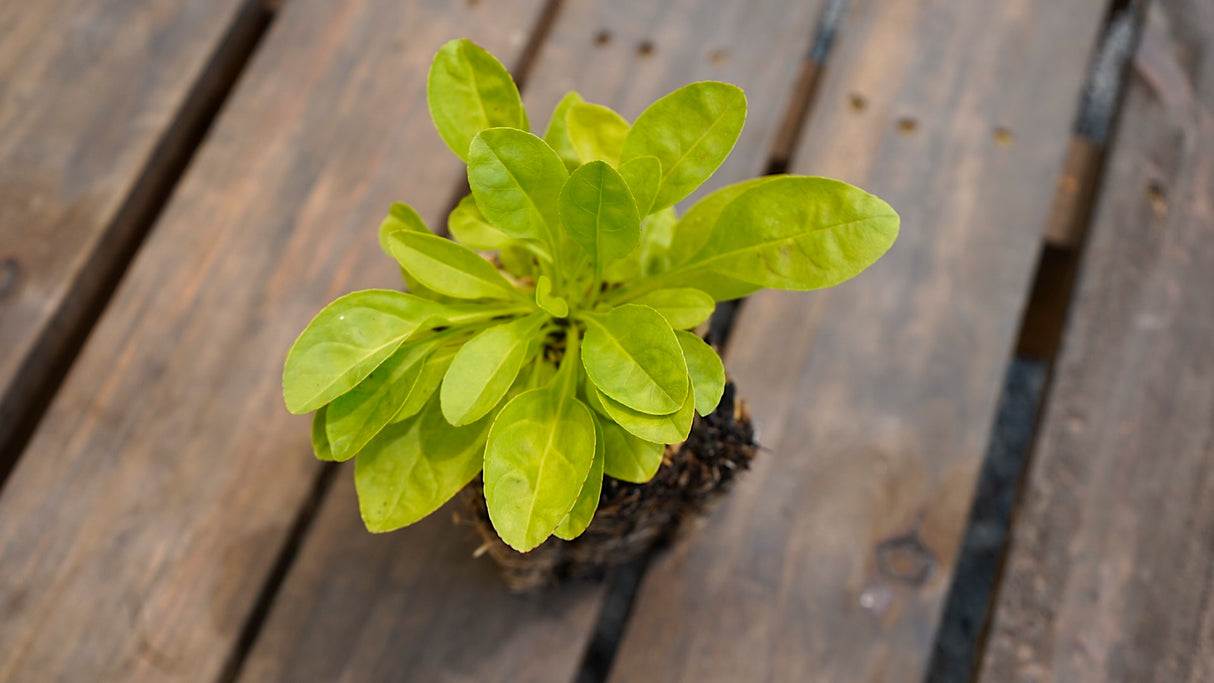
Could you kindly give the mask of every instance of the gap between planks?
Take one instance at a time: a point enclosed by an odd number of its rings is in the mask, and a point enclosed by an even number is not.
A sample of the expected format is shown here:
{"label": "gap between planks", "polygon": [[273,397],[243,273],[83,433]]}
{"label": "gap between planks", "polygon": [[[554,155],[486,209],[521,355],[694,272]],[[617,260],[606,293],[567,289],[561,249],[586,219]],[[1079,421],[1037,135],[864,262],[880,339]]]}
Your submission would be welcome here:
{"label": "gap between planks", "polygon": [[1054,366],[1072,301],[1072,292],[1104,175],[1108,141],[1116,130],[1126,91],[1129,66],[1145,16],[1145,3],[1131,3],[1115,0],[1110,5],[1100,46],[1092,61],[1075,127],[1044,233],[1042,247],[1019,332],[1016,351],[1009,368],[966,527],[962,551],[945,606],[926,680],[938,683],[958,683],[971,680],[977,673],[993,616],[994,601],[1002,578],[1012,523],[1019,506],[1039,429],[1043,406],[1050,394]]}
{"label": "gap between planks", "polygon": [[11,405],[12,421],[0,426],[0,492],[84,344],[118,286],[130,264],[164,208],[271,23],[278,5],[262,0],[247,0],[223,35],[177,111],[173,115],[110,223],[106,226],[98,251],[90,256],[36,342],[35,351],[27,358],[0,400],[0,404]]}

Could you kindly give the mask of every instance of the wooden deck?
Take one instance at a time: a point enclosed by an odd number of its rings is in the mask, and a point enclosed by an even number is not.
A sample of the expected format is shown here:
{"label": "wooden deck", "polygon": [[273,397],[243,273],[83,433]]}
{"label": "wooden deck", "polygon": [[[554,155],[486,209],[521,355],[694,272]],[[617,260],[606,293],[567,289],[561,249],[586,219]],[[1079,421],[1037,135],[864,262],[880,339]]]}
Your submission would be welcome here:
{"label": "wooden deck", "polygon": [[[1214,679],[1214,8],[1208,0],[679,0],[401,0],[47,0],[0,3],[0,681],[966,681],[1210,681]],[[746,89],[751,108],[742,141],[708,187],[781,170],[842,178],[878,193],[902,213],[898,245],[862,278],[813,294],[760,292],[733,315],[725,362],[750,406],[764,450],[726,502],[670,549],[608,577],[523,597],[507,594],[469,528],[451,523],[457,507],[390,536],[364,532],[348,467],[323,467],[310,455],[308,419],[288,416],[280,398],[281,362],[291,341],[320,306],[348,290],[397,284],[396,266],[380,254],[374,230],[392,200],[408,201],[435,227],[462,190],[462,168],[430,126],[423,88],[431,54],[446,40],[466,35],[511,66],[537,124],[570,87],[633,118],[647,102],[692,79],[725,79]],[[996,464],[1010,377],[1024,360],[1038,364],[1045,386],[1017,438],[1033,444],[1026,457]],[[1114,126],[1107,136],[1083,125],[1094,109]]]}

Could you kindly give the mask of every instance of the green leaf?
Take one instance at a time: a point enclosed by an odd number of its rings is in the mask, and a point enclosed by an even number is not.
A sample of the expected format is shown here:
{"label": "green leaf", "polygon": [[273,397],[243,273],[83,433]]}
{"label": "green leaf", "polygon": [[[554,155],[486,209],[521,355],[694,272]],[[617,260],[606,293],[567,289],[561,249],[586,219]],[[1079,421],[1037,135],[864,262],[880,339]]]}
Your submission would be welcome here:
{"label": "green leaf", "polygon": [[503,232],[514,238],[544,240],[554,251],[557,245],[558,203],[560,192],[569,174],[557,153],[541,139],[529,133],[509,128],[493,128],[482,132],[472,141],[468,161],[468,178],[477,206],[488,221]]}
{"label": "green leaf", "polygon": [[668,252],[669,267],[676,267],[690,261],[695,254],[700,251],[711,236],[713,230],[726,206],[743,193],[753,188],[785,176],[764,176],[736,183],[714,191],[696,202],[674,226]]}
{"label": "green leaf", "polygon": [[490,412],[503,398],[517,377],[522,366],[538,342],[536,332],[545,319],[544,315],[537,313],[486,329],[466,343],[456,354],[443,379],[440,395],[443,414],[452,425],[459,426],[474,422]]}
{"label": "green leaf", "polygon": [[678,219],[674,207],[668,207],[646,218],[644,223],[639,253],[639,259],[642,269],[642,274],[647,276],[667,270],[669,261],[668,253],[670,249]]}
{"label": "green leaf", "polygon": [[649,156],[639,156],[619,165],[620,174],[625,180],[635,199],[639,215],[643,217],[649,214],[660,187],[662,172],[661,164],[657,157]]}
{"label": "green leaf", "polygon": [[311,434],[311,441],[315,456],[320,460],[325,461],[334,461],[333,455],[327,439],[325,431],[325,418],[327,410],[327,406],[322,406],[314,413]]}
{"label": "green leaf", "polygon": [[436,350],[427,357],[419,375],[414,383],[406,400],[390,421],[394,423],[400,422],[417,414],[425,407],[438,389],[456,353],[463,345],[442,347]]}
{"label": "green leaf", "polygon": [[347,460],[355,455],[382,429],[393,419],[408,398],[427,358],[434,348],[434,342],[425,341],[404,344],[358,385],[328,405],[325,428],[334,460],[340,462]]}
{"label": "green leaf", "polygon": [[699,290],[686,288],[656,290],[630,301],[634,304],[646,306],[655,310],[676,330],[683,330],[693,328],[708,319],[715,309],[715,303],[712,297]]}
{"label": "green leaf", "polygon": [[469,153],[469,143],[482,130],[497,127],[527,128],[526,116],[517,87],[507,70],[488,52],[464,38],[446,43],[436,54],[428,76],[427,95],[431,117],[441,137],[458,157],[466,161]]}
{"label": "green leaf", "polygon": [[720,357],[714,349],[694,333],[683,331],[676,331],[676,335],[683,350],[688,367],[694,393],[696,410],[701,416],[706,416],[716,408],[722,397],[726,381],[724,368]]}
{"label": "green leaf", "polygon": [[590,379],[605,395],[637,411],[657,415],[672,413],[681,407],[690,391],[687,367],[681,349],[670,325],[654,309],[635,305],[624,305],[605,313],[586,316],[587,330],[582,353],[583,364]]}
{"label": "green leaf", "polygon": [[566,115],[571,105],[584,101],[581,95],[575,91],[569,91],[562,98],[555,107],[544,136],[544,140],[556,151],[570,172],[577,168],[580,164],[580,160],[570,138],[566,122]]}
{"label": "green leaf", "polygon": [[358,454],[355,463],[355,481],[361,515],[368,530],[372,532],[387,532],[412,524],[435,511],[471,481],[481,469],[483,448],[492,420],[489,416],[472,425],[456,428],[446,423],[436,401],[431,401],[421,413],[409,419],[386,427]]}
{"label": "green leaf", "polygon": [[604,470],[607,475],[620,480],[635,483],[644,483],[650,480],[662,464],[665,448],[664,444],[651,442],[638,438],[610,419],[597,419],[604,442],[605,461]]}
{"label": "green leaf", "polygon": [[481,298],[512,299],[526,298],[524,294],[503,277],[495,267],[471,249],[436,235],[402,231],[390,233],[388,238],[390,250],[401,266],[428,288],[445,295],[462,299],[477,299]]}
{"label": "green leaf", "polygon": [[590,470],[574,504],[568,515],[557,527],[554,534],[565,540],[572,540],[582,534],[588,527],[592,521],[599,503],[603,481],[605,455],[603,437],[597,421],[593,421],[595,428],[595,445],[594,458]]}
{"label": "green leaf", "polygon": [[898,215],[883,200],[860,189],[836,180],[787,175],[756,186],[742,193],[725,207],[703,247],[690,261],[675,270],[708,272],[713,276],[725,275],[758,286],[794,290],[810,290],[836,285],[860,273],[886,252],[896,239],[899,226]]}
{"label": "green leaf", "polygon": [[289,412],[303,414],[320,408],[351,389],[364,379],[395,351],[407,338],[443,311],[438,305],[410,294],[387,290],[364,290],[345,295],[327,306],[313,319],[293,344],[286,358],[283,379],[284,399]]}
{"label": "green leaf", "polygon": [[511,242],[503,246],[499,252],[498,257],[502,267],[505,271],[517,278],[533,277],[536,272],[536,262],[534,253],[526,247],[522,241],[512,240]]}
{"label": "green leaf", "polygon": [[551,279],[545,275],[541,275],[536,284],[536,303],[543,310],[556,318],[566,318],[569,313],[569,307],[567,301],[563,298],[553,294],[553,287]]}
{"label": "green leaf", "polygon": [[452,237],[459,242],[473,249],[484,251],[497,250],[510,241],[510,237],[490,224],[481,214],[471,194],[461,199],[448,218],[448,229]]}
{"label": "green leaf", "polygon": [[572,104],[566,114],[567,132],[578,158],[583,164],[595,161],[602,161],[614,166],[618,165],[625,138],[629,130],[629,123],[622,116],[605,106],[581,102]]}
{"label": "green leaf", "polygon": [[[396,202],[391,205],[388,216],[381,222],[378,235],[381,248],[387,255],[392,256],[390,249],[389,235],[398,231],[406,231],[427,234],[432,234],[417,212],[404,203]],[[401,275],[410,293],[433,301],[445,303],[451,299],[431,290],[423,285],[407,271],[402,268]]]}
{"label": "green leaf", "polygon": [[606,396],[595,387],[591,386],[587,389],[588,399],[595,409],[615,422],[632,435],[643,440],[658,443],[678,443],[686,439],[690,431],[695,412],[694,392],[689,392],[682,406],[674,413],[663,415],[651,415],[634,410]]}
{"label": "green leaf", "polygon": [[596,447],[595,422],[588,408],[574,397],[577,374],[577,336],[569,337],[565,359],[557,375],[548,386],[524,392],[513,399],[500,411],[491,428],[485,452],[484,476],[486,500],[491,522],[504,542],[520,552],[528,552],[548,538],[571,511],[587,479],[594,462]]}
{"label": "green leaf", "polygon": [[662,171],[661,187],[650,211],[655,211],[677,203],[710,177],[728,155],[740,135],[746,116],[746,99],[741,89],[729,84],[714,82],[700,82],[687,85],[659,99],[641,114],[628,132],[620,158],[624,163],[641,156],[655,156],[660,160]]}
{"label": "green leaf", "polygon": [[571,239],[584,249],[596,263],[602,264],[627,255],[639,243],[640,223],[633,197],[622,177],[604,161],[591,161],[573,172],[561,193],[559,203],[561,221]]}

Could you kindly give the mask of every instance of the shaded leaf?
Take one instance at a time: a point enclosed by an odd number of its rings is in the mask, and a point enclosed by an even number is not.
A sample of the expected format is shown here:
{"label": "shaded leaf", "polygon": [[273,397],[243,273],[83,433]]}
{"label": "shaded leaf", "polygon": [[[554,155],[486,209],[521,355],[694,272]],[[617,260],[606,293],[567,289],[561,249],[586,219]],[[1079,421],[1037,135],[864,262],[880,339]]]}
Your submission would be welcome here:
{"label": "shaded leaf", "polygon": [[487,251],[499,249],[510,241],[510,237],[493,226],[481,214],[472,195],[463,197],[454,210],[448,215],[448,231],[455,240],[473,249]]}
{"label": "shaded leaf", "polygon": [[604,443],[601,430],[599,430],[597,421],[593,421],[596,428],[595,435],[595,450],[591,468],[582,486],[577,499],[569,513],[554,531],[555,535],[565,540],[572,540],[582,534],[592,522],[599,503],[603,483],[604,465]]}
{"label": "shaded leaf", "polygon": [[662,171],[660,162],[657,157],[649,156],[639,156],[619,165],[619,172],[626,182],[634,197],[639,215],[643,217],[649,214],[660,187]]}
{"label": "shaded leaf", "polygon": [[416,416],[384,428],[356,457],[354,476],[361,514],[368,531],[387,532],[412,524],[434,512],[470,482],[481,470],[484,445],[492,420],[487,417],[476,423],[458,428],[450,426],[442,417],[437,400],[433,400]]}
{"label": "shaded leaf", "polygon": [[595,387],[591,386],[587,389],[588,399],[596,410],[617,423],[622,428],[634,436],[643,440],[658,443],[678,443],[686,439],[690,431],[695,412],[694,393],[689,391],[683,405],[675,412],[664,415],[655,415],[643,413],[632,409],[606,396]]}
{"label": "shaded leaf", "polygon": [[485,329],[462,346],[456,354],[444,377],[440,390],[442,413],[452,425],[459,426],[473,422],[487,414],[500,402],[514,382],[531,351],[538,343],[536,332],[546,317],[538,313]]}
{"label": "shaded leaf", "polygon": [[564,298],[554,295],[551,279],[545,275],[541,275],[536,284],[536,303],[544,311],[557,318],[564,318],[568,316],[569,312],[568,302]]}
{"label": "shaded leaf", "polygon": [[328,406],[325,429],[334,460],[340,462],[351,458],[395,416],[408,398],[428,356],[434,348],[434,342],[425,341],[404,344],[364,380],[348,392],[337,398]]}
{"label": "shaded leaf", "polygon": [[676,331],[676,335],[683,349],[689,372],[695,397],[696,411],[704,417],[715,410],[721,399],[726,381],[724,368],[720,357],[714,349],[694,333],[683,331]]}
{"label": "shaded leaf", "polygon": [[314,413],[311,432],[311,442],[315,456],[320,460],[325,461],[334,461],[331,449],[329,445],[325,431],[325,418],[327,410],[327,406],[322,406]]}
{"label": "shaded leaf", "polygon": [[611,419],[597,419],[603,438],[605,459],[604,471],[607,475],[620,480],[635,483],[645,483],[653,477],[662,463],[665,448],[664,444],[647,441],[633,435]]}

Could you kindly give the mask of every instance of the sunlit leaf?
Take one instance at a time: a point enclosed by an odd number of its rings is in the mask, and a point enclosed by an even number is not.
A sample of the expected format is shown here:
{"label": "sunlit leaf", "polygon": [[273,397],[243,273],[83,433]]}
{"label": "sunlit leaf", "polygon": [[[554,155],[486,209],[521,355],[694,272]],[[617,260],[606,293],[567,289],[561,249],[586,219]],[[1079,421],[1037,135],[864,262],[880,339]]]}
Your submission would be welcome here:
{"label": "sunlit leaf", "polygon": [[489,53],[465,38],[448,42],[437,53],[432,63],[427,82],[427,98],[432,119],[440,135],[455,154],[467,161],[470,142],[483,129],[499,127],[527,128],[526,117],[518,90],[508,71]]}

